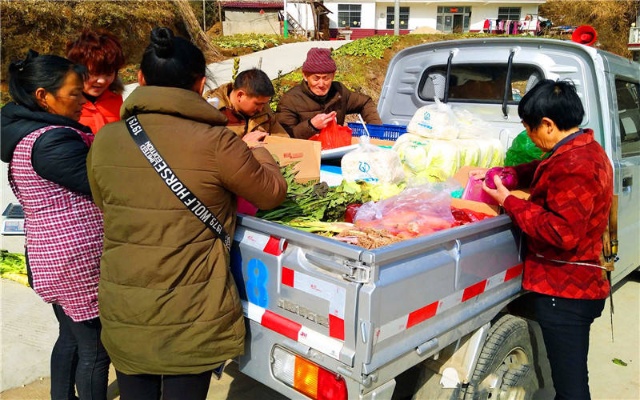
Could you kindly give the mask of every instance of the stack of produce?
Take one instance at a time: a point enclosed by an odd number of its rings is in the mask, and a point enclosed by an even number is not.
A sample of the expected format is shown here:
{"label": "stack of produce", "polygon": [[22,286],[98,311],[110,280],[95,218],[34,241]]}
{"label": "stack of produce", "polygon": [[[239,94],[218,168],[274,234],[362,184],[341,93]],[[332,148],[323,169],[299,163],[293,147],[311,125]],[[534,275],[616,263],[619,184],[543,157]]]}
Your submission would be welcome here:
{"label": "stack of produce", "polygon": [[451,207],[451,194],[441,185],[425,185],[418,187],[405,188],[405,184],[373,184],[362,182],[348,182],[344,179],[338,187],[330,187],[324,183],[311,182],[303,183],[296,182],[292,163],[282,169],[288,184],[287,200],[280,206],[270,211],[259,211],[256,216],[263,219],[280,223],[298,229],[318,234],[370,249],[376,248],[482,219],[489,216]]}
{"label": "stack of produce", "polygon": [[443,182],[452,177],[463,166],[472,166],[488,168],[503,165],[504,157],[504,149],[502,143],[497,139],[483,133],[491,130],[487,124],[467,111],[454,111],[447,104],[437,103],[418,109],[407,128],[408,133],[400,136],[396,142],[393,148],[398,154],[408,180],[414,182]]}

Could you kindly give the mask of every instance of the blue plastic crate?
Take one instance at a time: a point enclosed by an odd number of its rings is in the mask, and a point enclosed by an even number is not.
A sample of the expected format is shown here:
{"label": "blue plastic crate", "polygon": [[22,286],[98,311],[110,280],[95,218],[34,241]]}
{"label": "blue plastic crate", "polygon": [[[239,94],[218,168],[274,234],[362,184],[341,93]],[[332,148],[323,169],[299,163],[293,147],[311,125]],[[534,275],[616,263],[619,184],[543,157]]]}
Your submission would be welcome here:
{"label": "blue plastic crate", "polygon": [[[368,124],[366,126],[371,138],[395,141],[401,135],[407,132],[406,126],[387,124],[378,125]],[[352,137],[358,137],[366,134],[363,125],[358,122],[348,122],[348,127],[352,129]]]}

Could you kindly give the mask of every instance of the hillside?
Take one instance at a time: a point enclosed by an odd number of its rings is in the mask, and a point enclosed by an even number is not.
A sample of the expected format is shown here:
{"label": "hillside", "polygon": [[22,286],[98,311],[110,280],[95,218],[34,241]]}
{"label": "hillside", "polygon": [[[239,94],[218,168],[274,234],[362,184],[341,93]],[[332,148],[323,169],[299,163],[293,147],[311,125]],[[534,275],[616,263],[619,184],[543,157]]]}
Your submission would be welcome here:
{"label": "hillside", "polygon": [[[128,64],[119,73],[125,83],[133,82],[143,50],[146,46],[150,29],[157,25],[169,26],[178,34],[189,38],[188,17],[175,1],[157,0],[99,1],[1,0],[0,5],[0,19],[1,67],[0,106],[9,100],[4,83],[9,62],[23,57],[30,47],[42,53],[64,54],[64,46],[84,27],[107,29],[121,38]],[[377,100],[389,61],[400,49],[417,44],[441,40],[479,36],[478,34],[456,35],[433,34],[429,35],[418,35],[410,34],[397,37],[383,36],[357,40],[335,53],[338,66],[337,79],[351,88],[369,95]],[[628,57],[629,53],[626,48],[629,27],[637,16],[638,1],[632,0],[607,1],[603,0],[549,0],[540,9],[541,14],[554,21],[554,25],[574,25],[590,24],[598,30],[598,47]],[[276,35],[240,35],[228,37],[221,36],[221,23],[211,19],[206,34],[215,52],[207,54],[207,62],[213,62],[293,41],[307,39],[292,37],[286,39]],[[293,73],[274,82],[277,92],[275,97],[300,80],[300,74]],[[201,2],[190,0],[194,17],[201,18]],[[210,17],[215,17],[215,13],[209,13]]]}

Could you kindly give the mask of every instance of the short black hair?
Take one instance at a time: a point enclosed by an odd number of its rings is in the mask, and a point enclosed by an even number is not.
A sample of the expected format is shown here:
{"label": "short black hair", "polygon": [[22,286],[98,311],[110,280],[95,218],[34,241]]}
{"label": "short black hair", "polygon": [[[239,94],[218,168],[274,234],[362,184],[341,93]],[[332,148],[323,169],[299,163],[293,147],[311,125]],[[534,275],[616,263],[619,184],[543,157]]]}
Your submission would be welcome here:
{"label": "short black hair", "polygon": [[179,88],[191,90],[197,80],[206,76],[206,63],[204,55],[201,50],[189,41],[183,38],[174,36],[173,31],[165,27],[155,27],[150,34],[150,42],[143,55],[140,68],[148,85]]}
{"label": "short black hair", "polygon": [[579,126],[584,118],[585,113],[583,105],[578,95],[574,83],[568,80],[556,81],[547,79],[539,82],[530,90],[525,95],[520,101],[518,107],[518,115],[527,126],[531,129],[535,129],[541,124],[542,118],[546,117],[552,120],[560,130],[567,130]]}
{"label": "short black hair", "polygon": [[243,71],[238,74],[233,84],[233,89],[236,90],[243,89],[250,97],[271,97],[275,94],[275,90],[271,81],[267,74],[263,71],[256,68]]}
{"label": "short black hair", "polygon": [[29,50],[25,59],[17,62],[12,62],[9,67],[9,92],[12,99],[18,104],[22,105],[32,111],[45,111],[39,104],[35,97],[35,93],[38,88],[44,88],[48,93],[56,94],[63,84],[65,79],[70,72],[77,73],[83,80],[86,76],[87,71],[85,67],[74,63],[68,59],[55,55],[39,55],[39,53],[33,50]]}

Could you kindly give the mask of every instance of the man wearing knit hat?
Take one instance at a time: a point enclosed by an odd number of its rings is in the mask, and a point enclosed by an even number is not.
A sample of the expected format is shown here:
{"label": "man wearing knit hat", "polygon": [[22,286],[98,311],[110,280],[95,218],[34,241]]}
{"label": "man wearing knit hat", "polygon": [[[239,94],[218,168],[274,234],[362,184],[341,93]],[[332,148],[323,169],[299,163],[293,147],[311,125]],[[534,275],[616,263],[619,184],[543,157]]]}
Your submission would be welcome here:
{"label": "man wearing knit hat", "polygon": [[370,97],[350,90],[339,82],[334,81],[335,74],[337,67],[331,56],[331,49],[321,48],[311,48],[302,66],[303,80],[300,84],[292,88],[282,96],[276,110],[276,116],[278,121],[291,137],[306,139],[316,134],[330,122],[335,119],[339,125],[343,125],[347,114],[361,114],[366,123],[375,124],[382,124],[374,102]]}

